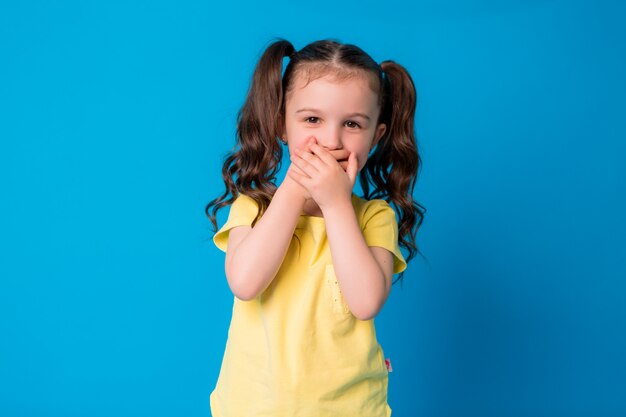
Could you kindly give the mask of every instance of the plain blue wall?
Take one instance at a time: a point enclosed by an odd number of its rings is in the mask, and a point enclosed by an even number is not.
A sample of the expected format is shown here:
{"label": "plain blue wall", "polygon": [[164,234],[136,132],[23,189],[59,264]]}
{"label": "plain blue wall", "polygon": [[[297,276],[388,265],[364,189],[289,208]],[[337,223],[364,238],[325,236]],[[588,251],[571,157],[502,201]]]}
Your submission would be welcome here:
{"label": "plain blue wall", "polygon": [[626,416],[626,170],[623,163],[626,152],[626,9],[623,2],[522,1],[334,2],[323,0],[294,6],[292,2],[211,4],[207,1],[2,2],[0,9],[0,416],[209,416],[209,395],[217,380],[233,302],[223,272],[223,255],[211,242],[212,230],[204,212],[205,204],[222,191],[220,163],[233,144],[236,113],[243,101],[254,65],[273,37],[288,38],[298,49],[317,39],[334,38],[361,46],[378,61],[393,59],[410,69],[418,91],[416,127],[424,164],[414,197],[428,209],[417,243],[430,262],[416,258],[376,319],[379,340],[393,366],[389,384],[389,401],[395,416]]}

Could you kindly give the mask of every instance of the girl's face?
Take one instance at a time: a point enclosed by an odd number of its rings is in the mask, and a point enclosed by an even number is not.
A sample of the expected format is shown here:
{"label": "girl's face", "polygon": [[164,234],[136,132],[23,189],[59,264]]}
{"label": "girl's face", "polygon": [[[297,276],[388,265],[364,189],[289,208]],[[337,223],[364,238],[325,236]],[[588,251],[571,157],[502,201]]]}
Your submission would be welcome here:
{"label": "girl's face", "polygon": [[371,150],[386,130],[385,124],[376,124],[379,116],[378,98],[376,93],[372,91],[367,80],[363,77],[357,77],[347,80],[335,81],[325,76],[314,80],[305,86],[302,77],[296,77],[294,87],[288,96],[285,105],[285,131],[282,138],[287,141],[290,155],[297,148],[303,148],[308,138],[315,137],[319,145],[330,151],[342,149],[356,153],[358,160],[358,172],[362,169]]}

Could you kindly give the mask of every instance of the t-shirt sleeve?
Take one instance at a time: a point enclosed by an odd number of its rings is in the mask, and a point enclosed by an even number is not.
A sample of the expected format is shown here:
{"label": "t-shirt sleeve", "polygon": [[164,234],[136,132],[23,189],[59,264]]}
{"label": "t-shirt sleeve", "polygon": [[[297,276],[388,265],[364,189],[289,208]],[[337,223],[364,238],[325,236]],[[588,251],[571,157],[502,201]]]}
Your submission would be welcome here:
{"label": "t-shirt sleeve", "polygon": [[218,248],[224,252],[226,252],[228,241],[229,233],[231,229],[237,226],[247,225],[251,225],[255,218],[258,212],[258,206],[255,200],[244,194],[240,194],[231,205],[229,215],[226,222],[216,233],[213,238],[213,241]]}
{"label": "t-shirt sleeve", "polygon": [[391,206],[384,200],[380,199],[370,200],[363,214],[363,235],[368,246],[375,246],[382,247],[388,250],[393,254],[394,261],[393,274],[400,273],[406,269],[407,264],[400,250],[398,240],[398,226],[395,212]]}

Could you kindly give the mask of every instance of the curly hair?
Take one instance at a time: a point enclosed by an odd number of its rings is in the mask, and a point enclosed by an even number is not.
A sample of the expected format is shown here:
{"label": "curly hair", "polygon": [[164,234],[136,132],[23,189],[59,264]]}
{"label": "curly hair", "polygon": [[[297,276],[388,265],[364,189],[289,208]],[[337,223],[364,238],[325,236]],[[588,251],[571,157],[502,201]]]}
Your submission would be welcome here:
{"label": "curly hair", "polygon": [[[412,78],[404,67],[391,60],[384,61],[379,65],[359,47],[327,39],[313,42],[298,51],[286,40],[278,39],[268,46],[257,63],[245,101],[237,116],[237,137],[235,147],[224,159],[222,175],[226,191],[206,205],[205,212],[217,232],[217,210],[232,204],[240,192],[256,200],[259,211],[252,225],[259,219],[267,208],[277,188],[273,181],[280,167],[283,150],[278,138],[284,126],[286,99],[293,89],[295,77],[305,75],[309,81],[330,74],[336,79],[364,76],[369,80],[372,90],[378,92],[378,102],[381,109],[378,122],[388,125],[358,176],[364,199],[384,199],[398,214],[399,246],[408,251],[407,264],[419,252],[415,242],[416,234],[423,221],[426,209],[415,201],[412,196],[421,163],[414,131],[414,120],[416,104],[416,91]],[[286,56],[290,60],[283,73],[283,60]],[[403,279],[403,271],[393,283]]]}

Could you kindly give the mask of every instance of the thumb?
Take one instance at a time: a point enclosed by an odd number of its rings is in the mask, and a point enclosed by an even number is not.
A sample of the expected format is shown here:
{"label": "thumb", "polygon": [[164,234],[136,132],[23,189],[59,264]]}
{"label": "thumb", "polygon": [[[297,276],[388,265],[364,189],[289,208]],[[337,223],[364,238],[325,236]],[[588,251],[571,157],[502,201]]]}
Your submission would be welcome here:
{"label": "thumb", "polygon": [[358,167],[358,162],[356,153],[352,152],[351,152],[348,159],[348,164],[346,172],[351,181],[353,185],[355,184]]}

